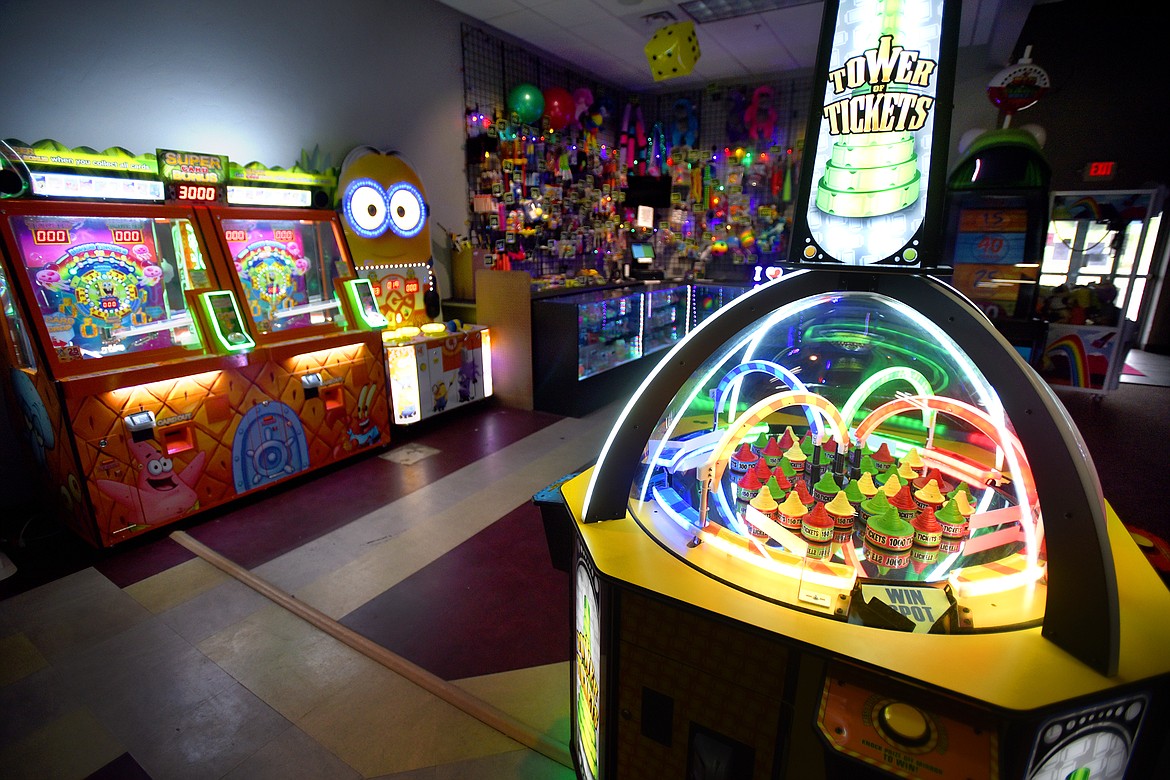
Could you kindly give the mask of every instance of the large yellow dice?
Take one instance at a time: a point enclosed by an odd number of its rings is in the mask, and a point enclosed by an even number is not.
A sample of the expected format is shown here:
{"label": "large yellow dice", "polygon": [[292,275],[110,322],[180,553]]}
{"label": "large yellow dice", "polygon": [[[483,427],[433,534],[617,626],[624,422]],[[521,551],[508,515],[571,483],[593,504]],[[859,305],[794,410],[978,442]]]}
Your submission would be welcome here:
{"label": "large yellow dice", "polygon": [[687,21],[667,25],[656,31],[644,48],[655,82],[690,74],[700,55],[700,50],[693,22]]}

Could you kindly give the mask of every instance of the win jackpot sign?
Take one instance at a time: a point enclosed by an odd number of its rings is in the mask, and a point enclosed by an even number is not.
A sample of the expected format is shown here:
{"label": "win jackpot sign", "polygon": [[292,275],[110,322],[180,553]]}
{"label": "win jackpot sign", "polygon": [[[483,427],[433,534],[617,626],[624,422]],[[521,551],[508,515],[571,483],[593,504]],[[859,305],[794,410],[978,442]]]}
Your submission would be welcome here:
{"label": "win jackpot sign", "polygon": [[941,198],[927,196],[944,186],[959,1],[947,0],[831,0],[826,5],[814,106],[810,118],[792,248],[794,262],[917,268],[933,263],[932,229],[941,222]]}

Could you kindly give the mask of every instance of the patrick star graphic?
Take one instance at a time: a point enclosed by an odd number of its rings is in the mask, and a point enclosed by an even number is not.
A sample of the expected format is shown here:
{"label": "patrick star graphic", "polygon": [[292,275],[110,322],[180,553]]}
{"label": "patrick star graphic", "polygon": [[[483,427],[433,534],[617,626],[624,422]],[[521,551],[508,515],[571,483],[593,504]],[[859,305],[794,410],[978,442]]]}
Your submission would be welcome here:
{"label": "patrick star graphic", "polygon": [[175,472],[173,461],[167,457],[150,441],[130,443],[130,448],[139,469],[137,486],[113,480],[97,480],[96,484],[101,491],[127,510],[129,520],[136,524],[159,525],[198,508],[198,497],[193,487],[202,475],[206,453],[200,451],[181,472]]}

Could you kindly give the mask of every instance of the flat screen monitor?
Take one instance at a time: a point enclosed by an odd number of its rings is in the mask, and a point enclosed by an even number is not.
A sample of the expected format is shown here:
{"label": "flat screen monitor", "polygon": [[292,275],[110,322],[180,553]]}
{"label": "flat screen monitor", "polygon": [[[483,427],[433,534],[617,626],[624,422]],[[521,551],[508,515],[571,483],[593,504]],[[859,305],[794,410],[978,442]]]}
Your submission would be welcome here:
{"label": "flat screen monitor", "polygon": [[652,265],[654,258],[654,249],[652,244],[632,244],[631,251],[632,257],[635,263],[642,265]]}

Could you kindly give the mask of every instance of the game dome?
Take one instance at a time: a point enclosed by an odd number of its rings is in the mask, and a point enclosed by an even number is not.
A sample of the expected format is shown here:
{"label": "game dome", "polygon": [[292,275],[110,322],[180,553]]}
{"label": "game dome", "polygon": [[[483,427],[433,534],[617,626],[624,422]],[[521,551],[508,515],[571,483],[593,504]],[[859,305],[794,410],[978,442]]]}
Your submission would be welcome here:
{"label": "game dome", "polygon": [[[624,508],[642,530],[685,564],[725,584],[771,602],[838,620],[885,628],[926,631],[1005,630],[1044,623],[1051,547],[1043,523],[1051,508],[1062,523],[1093,525],[1104,504],[1090,462],[1063,410],[1009,345],[954,290],[926,277],[886,278],[816,271],[774,282],[736,300],[694,331],[659,364],[624,413],[602,452],[585,505],[585,522],[605,519],[605,484],[625,473]],[[1054,457],[1067,463],[1062,477],[1044,465]]]}

